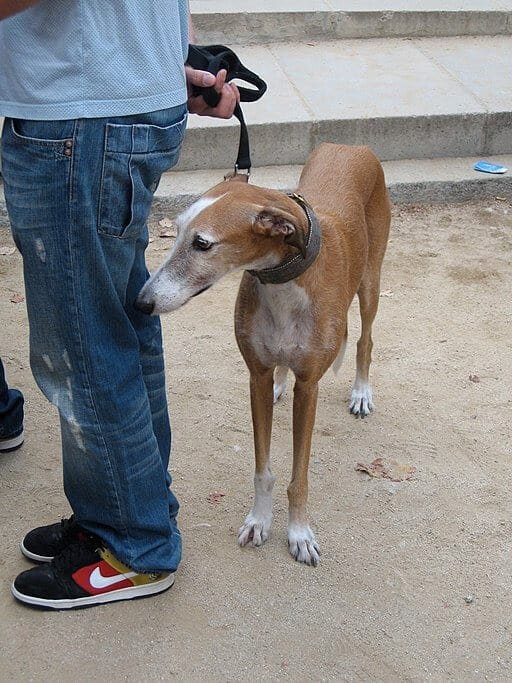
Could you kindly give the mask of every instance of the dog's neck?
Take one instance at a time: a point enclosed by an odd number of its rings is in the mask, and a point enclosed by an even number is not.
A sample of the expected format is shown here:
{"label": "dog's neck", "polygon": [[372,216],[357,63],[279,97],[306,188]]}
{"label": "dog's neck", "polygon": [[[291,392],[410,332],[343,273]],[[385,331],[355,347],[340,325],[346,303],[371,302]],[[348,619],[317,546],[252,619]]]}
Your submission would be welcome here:
{"label": "dog's neck", "polygon": [[308,220],[308,233],[306,241],[306,255],[304,256],[300,253],[290,256],[277,266],[260,270],[249,270],[248,272],[257,278],[263,284],[282,284],[290,281],[296,278],[306,271],[316,259],[320,250],[321,242],[321,231],[318,219],[314,211],[307,201],[300,195],[294,193],[287,195],[292,199],[304,210]]}

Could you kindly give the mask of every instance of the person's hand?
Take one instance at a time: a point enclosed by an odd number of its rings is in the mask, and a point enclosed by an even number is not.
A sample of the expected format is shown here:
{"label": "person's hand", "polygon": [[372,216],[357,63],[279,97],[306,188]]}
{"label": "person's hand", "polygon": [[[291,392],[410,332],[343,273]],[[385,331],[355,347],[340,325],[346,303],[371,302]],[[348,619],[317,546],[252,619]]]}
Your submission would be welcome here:
{"label": "person's hand", "polygon": [[[195,69],[189,65],[185,65],[186,78],[189,95],[188,100],[188,108],[190,113],[206,116],[228,119],[232,116],[236,105],[240,99],[240,95],[237,86],[225,81],[227,73],[225,69],[220,70],[216,76],[206,71]],[[207,87],[213,86],[216,91],[221,94],[221,98],[216,107],[210,107],[204,100],[202,96],[191,96],[192,85]]]}

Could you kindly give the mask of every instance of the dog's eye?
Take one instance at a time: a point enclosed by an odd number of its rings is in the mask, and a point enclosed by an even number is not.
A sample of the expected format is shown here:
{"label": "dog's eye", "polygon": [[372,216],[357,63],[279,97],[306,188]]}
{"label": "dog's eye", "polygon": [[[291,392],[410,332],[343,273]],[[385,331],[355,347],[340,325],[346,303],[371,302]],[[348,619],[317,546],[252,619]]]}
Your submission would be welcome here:
{"label": "dog's eye", "polygon": [[207,239],[199,235],[196,235],[192,243],[193,248],[197,250],[206,251],[210,249],[213,245],[213,243]]}

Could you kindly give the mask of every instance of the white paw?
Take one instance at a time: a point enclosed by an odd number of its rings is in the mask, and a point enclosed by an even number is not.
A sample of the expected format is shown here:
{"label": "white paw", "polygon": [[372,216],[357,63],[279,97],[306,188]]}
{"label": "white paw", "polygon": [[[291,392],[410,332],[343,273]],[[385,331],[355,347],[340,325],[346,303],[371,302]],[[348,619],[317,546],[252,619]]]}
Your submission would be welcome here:
{"label": "white paw", "polygon": [[251,512],[247,516],[243,524],[238,531],[238,542],[240,546],[244,546],[250,543],[255,546],[261,546],[268,538],[271,525],[271,517],[257,516]]}
{"label": "white paw", "polygon": [[319,562],[319,558],[320,550],[313,533],[309,526],[290,525],[288,528],[288,542],[289,550],[294,559],[311,566],[317,566]]}
{"label": "white paw", "polygon": [[366,383],[358,383],[356,382],[352,391],[350,404],[349,408],[351,413],[357,415],[364,417],[370,414],[374,407],[373,400],[372,389],[370,385]]}

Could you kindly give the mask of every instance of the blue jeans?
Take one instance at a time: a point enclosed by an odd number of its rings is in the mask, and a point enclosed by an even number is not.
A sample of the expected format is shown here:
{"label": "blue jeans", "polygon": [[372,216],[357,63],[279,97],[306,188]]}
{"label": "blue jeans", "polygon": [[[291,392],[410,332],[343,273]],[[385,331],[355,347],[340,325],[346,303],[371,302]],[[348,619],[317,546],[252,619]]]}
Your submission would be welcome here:
{"label": "blue jeans", "polygon": [[132,306],[148,275],[144,256],[148,241],[147,217],[161,174],[177,162],[186,126],[186,105],[166,110],[118,118],[51,121],[5,120],[2,138],[2,165],[6,201],[14,239],[23,257],[27,307],[30,327],[30,357],[33,374],[45,396],[57,407],[60,418],[65,492],[78,523],[100,537],[120,560],[138,572],[175,571],[181,558],[181,540],[176,521],[178,503],[170,488],[171,480],[168,471],[171,435],[167,406],[160,319],[143,315]]}
{"label": "blue jeans", "polygon": [[16,389],[9,388],[6,381],[4,367],[0,358],[0,439],[8,439],[19,435],[23,429],[23,423],[24,413],[23,409],[24,399],[22,393]]}

